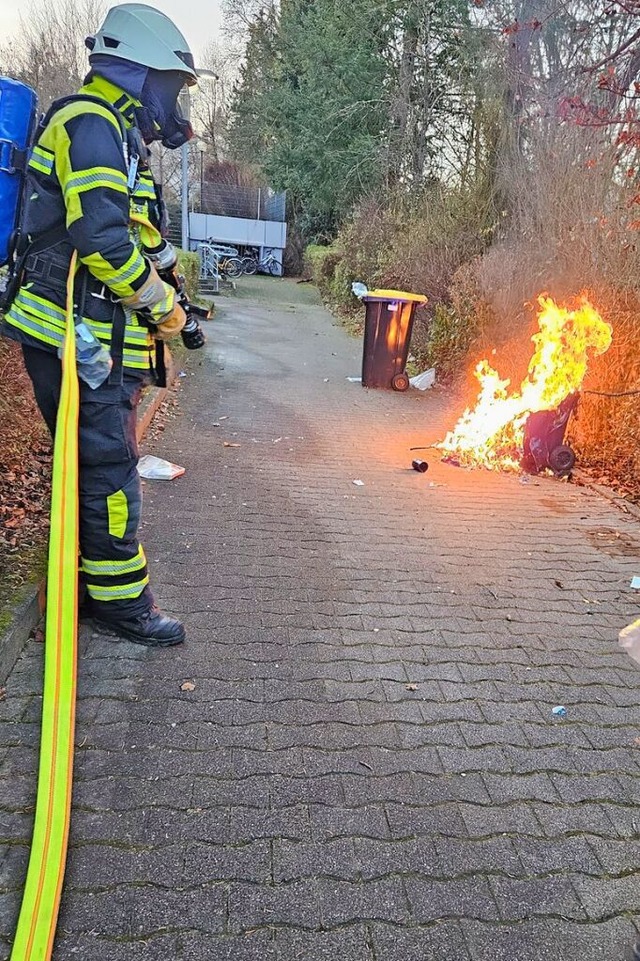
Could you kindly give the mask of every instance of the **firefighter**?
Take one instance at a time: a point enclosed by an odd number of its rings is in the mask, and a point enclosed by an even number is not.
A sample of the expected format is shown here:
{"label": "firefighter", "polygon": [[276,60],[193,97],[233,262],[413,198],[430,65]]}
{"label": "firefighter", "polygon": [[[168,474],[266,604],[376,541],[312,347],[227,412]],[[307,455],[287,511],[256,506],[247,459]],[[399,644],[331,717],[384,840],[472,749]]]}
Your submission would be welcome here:
{"label": "firefighter", "polygon": [[53,436],[61,387],[61,362],[57,354],[64,337],[67,280],[74,249],[80,265],[74,280],[74,315],[110,352],[112,366],[106,380],[96,388],[80,380],[79,450],[80,462],[80,578],[86,593],[85,613],[106,630],[147,646],[169,646],[183,642],[186,633],[180,621],[161,612],[154,603],[144,551],[137,538],[141,506],[141,489],[137,471],[136,410],[143,385],[154,377],[155,344],[181,333],[187,347],[202,346],[202,330],[190,319],[184,334],[186,316],[172,286],[164,282],[154,264],[157,252],[167,248],[160,232],[162,201],[147,167],[148,145],[155,140],[172,149],[181,146],[193,133],[176,106],[181,89],[198,81],[193,59],[185,39],[170,19],[149,5],[128,3],[110,9],[95,37],[86,38],[91,69],[79,94],[55,103],[41,126],[28,166],[22,236],[20,286],[4,318],[3,334],[20,342],[38,406]]}

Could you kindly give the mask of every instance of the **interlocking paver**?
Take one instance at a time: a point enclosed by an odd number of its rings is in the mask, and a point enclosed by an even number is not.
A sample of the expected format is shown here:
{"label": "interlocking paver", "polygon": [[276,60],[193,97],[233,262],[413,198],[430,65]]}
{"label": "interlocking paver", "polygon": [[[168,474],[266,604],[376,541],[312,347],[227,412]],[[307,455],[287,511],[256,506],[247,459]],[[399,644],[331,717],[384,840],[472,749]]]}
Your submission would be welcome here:
{"label": "interlocking paver", "polygon": [[[208,346],[182,384],[179,410],[149,448],[188,468],[174,484],[145,482],[145,540],[160,604],[185,619],[189,640],[183,648],[153,652],[81,629],[74,802],[68,866],[54,961],[77,956],[92,961],[335,961],[556,961],[611,961],[622,956],[640,919],[640,871],[637,854],[640,757],[638,745],[640,673],[617,647],[616,632],[637,612],[628,586],[640,553],[640,525],[589,490],[543,478],[524,486],[513,476],[456,470],[433,457],[427,478],[410,470],[410,448],[434,442],[452,425],[458,406],[444,393],[365,391],[345,379],[359,371],[361,346],[336,327],[308,287],[256,280],[245,294],[221,301]],[[30,642],[17,664],[0,705],[0,959],[8,958],[27,861],[35,794],[41,700],[42,646]],[[551,715],[558,703],[568,708],[565,720]]]}
{"label": "interlocking paver", "polygon": [[566,961],[583,961],[586,957],[592,961],[609,961],[613,958],[622,958],[624,949],[633,940],[634,930],[627,920],[617,919],[596,924],[573,924],[566,920],[553,918],[543,919],[537,918],[502,927],[497,925],[484,925],[470,921],[462,921],[462,928],[472,961],[512,961],[513,957],[525,958],[529,961],[555,961],[558,957]]}

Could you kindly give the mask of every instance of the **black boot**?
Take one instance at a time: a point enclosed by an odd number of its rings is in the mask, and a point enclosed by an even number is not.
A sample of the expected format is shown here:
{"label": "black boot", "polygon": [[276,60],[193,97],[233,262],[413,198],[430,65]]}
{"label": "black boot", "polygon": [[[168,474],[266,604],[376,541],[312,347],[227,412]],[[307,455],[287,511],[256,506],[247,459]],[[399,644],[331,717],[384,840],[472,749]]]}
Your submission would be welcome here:
{"label": "black boot", "polygon": [[121,615],[120,618],[109,616],[101,609],[99,613],[94,610],[92,618],[98,628],[105,628],[109,631],[142,645],[153,647],[173,646],[182,643],[185,639],[185,632],[184,627],[180,621],[168,615],[163,614],[155,605],[148,611],[141,615],[127,619]]}

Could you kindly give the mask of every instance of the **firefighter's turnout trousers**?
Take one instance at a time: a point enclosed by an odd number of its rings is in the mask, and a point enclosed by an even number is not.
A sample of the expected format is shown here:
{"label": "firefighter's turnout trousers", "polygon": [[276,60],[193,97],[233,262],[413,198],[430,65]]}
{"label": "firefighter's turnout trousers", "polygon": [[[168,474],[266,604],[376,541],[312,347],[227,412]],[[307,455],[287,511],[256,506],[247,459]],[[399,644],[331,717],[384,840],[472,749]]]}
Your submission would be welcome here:
{"label": "firefighter's turnout trousers", "polygon": [[[80,486],[79,495],[80,523],[81,579],[94,605],[127,619],[145,613],[153,604],[144,552],[137,538],[141,507],[141,486],[137,471],[138,451],[136,432],[136,411],[144,381],[135,373],[125,372],[122,384],[105,384],[94,390],[80,380],[79,448]],[[61,361],[54,355],[35,347],[22,345],[25,365],[32,382],[36,401],[50,431],[54,436],[61,383]]]}

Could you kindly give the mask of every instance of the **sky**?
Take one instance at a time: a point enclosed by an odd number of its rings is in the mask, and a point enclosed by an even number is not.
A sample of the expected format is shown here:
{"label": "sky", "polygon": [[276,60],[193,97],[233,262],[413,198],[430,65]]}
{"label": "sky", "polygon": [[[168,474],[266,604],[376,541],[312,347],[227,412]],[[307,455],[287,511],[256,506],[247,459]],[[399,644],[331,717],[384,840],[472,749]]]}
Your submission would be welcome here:
{"label": "sky", "polygon": [[[197,61],[200,54],[211,40],[219,39],[221,20],[221,0],[148,0],[149,4],[156,7],[173,19],[188,41]],[[28,14],[29,4],[16,2],[16,0],[0,0],[0,38],[4,41],[18,29],[21,10],[23,18]],[[40,7],[50,4],[53,0],[32,0],[34,6]],[[115,5],[115,1],[108,5]]]}

